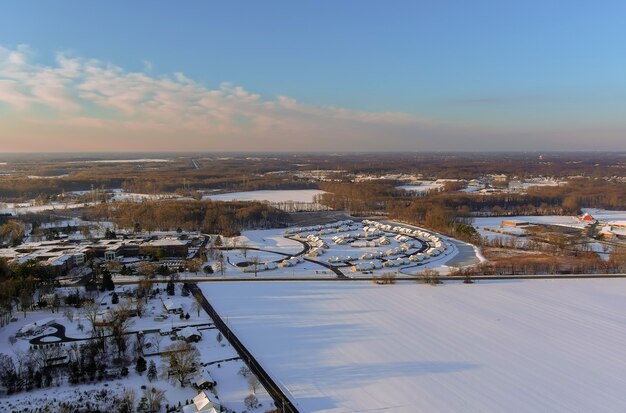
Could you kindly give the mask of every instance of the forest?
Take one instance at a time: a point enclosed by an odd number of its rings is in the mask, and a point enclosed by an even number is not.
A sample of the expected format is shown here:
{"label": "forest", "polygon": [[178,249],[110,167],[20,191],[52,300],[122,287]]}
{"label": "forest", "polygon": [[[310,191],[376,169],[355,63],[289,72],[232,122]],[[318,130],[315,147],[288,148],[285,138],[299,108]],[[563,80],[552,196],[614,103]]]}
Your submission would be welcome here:
{"label": "forest", "polygon": [[278,227],[284,226],[288,221],[288,214],[261,202],[240,202],[230,201],[226,202],[189,200],[183,201],[162,200],[158,201],[102,203],[84,210],[83,218],[87,220],[105,220],[113,222],[118,228],[132,229],[136,231],[171,231],[175,230],[198,231],[214,234],[218,233],[227,236],[238,235],[242,229],[252,229]]}

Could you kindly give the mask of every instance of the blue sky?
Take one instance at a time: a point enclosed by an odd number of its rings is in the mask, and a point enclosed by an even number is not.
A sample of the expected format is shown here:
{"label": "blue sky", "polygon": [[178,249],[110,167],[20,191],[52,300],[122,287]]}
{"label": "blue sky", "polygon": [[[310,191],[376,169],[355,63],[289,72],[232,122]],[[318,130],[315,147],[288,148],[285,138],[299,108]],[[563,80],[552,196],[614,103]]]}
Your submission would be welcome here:
{"label": "blue sky", "polygon": [[[59,54],[84,61],[95,58],[103,65],[112,64],[128,73],[142,72],[152,78],[173,77],[178,71],[208,90],[220,90],[225,81],[259,97],[260,102],[271,102],[284,95],[311,109],[326,111],[337,107],[363,114],[394,113],[411,116],[419,125],[413,135],[444,137],[447,144],[475,142],[479,151],[491,142],[476,137],[487,135],[505,145],[516,143],[522,135],[553,150],[570,140],[594,135],[605,149],[621,149],[619,138],[626,129],[626,3],[618,1],[441,1],[222,1],[159,2],[155,1],[106,1],[6,2],[0,14],[0,47],[13,52],[27,44],[29,64],[44,68],[57,67]],[[25,119],[40,116],[32,105],[16,114],[7,97],[1,120],[12,130],[23,130]],[[80,97],[79,102],[81,118],[94,117],[112,108]],[[399,150],[412,149],[411,127],[404,124],[389,129],[390,135],[398,135]],[[351,126],[343,124],[323,132],[339,135]],[[209,151],[223,132],[205,139]],[[309,137],[315,133],[307,123],[303,135]],[[62,111],[55,116],[65,119],[70,115]],[[433,145],[414,145],[417,151]],[[347,135],[358,136],[358,127]],[[293,125],[279,131],[293,130]],[[294,116],[281,113],[272,116]]]}

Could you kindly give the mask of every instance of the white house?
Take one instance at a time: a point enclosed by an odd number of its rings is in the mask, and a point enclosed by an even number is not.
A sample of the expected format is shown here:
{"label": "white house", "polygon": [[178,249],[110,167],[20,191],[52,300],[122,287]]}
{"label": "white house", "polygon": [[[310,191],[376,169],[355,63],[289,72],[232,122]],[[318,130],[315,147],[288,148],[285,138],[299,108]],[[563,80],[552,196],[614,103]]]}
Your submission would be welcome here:
{"label": "white house", "polygon": [[116,251],[112,250],[109,250],[104,252],[104,258],[107,262],[116,260]]}

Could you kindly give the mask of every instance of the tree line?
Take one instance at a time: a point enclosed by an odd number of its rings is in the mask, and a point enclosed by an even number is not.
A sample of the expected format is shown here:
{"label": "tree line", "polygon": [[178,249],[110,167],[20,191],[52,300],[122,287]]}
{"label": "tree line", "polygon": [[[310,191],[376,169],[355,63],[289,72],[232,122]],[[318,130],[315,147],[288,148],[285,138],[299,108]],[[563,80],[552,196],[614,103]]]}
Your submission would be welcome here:
{"label": "tree line", "polygon": [[201,201],[191,200],[185,201],[163,200],[157,201],[104,203],[85,209],[84,218],[90,220],[110,220],[119,228],[133,229],[139,231],[171,231],[175,230],[194,231],[200,230],[207,233],[220,234],[227,236],[238,235],[242,229],[275,227],[285,225],[288,219],[288,214],[261,202],[217,201]]}

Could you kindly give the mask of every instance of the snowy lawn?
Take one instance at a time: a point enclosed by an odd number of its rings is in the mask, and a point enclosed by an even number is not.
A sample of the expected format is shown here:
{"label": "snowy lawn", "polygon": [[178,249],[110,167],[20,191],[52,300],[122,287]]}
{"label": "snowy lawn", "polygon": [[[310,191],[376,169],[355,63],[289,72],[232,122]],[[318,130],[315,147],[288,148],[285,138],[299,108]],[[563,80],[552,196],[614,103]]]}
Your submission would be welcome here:
{"label": "snowy lawn", "polygon": [[622,280],[543,280],[539,281],[485,282],[471,285],[448,283],[436,287],[413,283],[381,286],[363,282],[289,282],[201,284],[204,293],[243,342],[288,394],[302,412],[316,411],[337,412],[380,410],[396,412],[613,412],[626,410],[626,359],[623,355],[626,344],[626,282]]}
{"label": "snowy lawn", "polygon": [[[211,375],[217,383],[215,391],[218,396],[221,403],[236,412],[242,412],[246,410],[244,400],[251,392],[249,384],[246,378],[239,374],[240,369],[245,366],[244,362],[240,360],[234,360],[221,363],[219,368],[216,364],[210,366],[210,371]],[[259,401],[260,405],[256,411],[263,412],[270,410],[274,407],[273,401],[269,395],[261,385],[256,391],[256,396]]]}
{"label": "snowy lawn", "polygon": [[301,251],[302,251],[303,247],[301,243],[284,237],[284,229],[271,229],[269,230],[254,230],[244,231],[241,236],[237,237],[237,243],[239,246],[244,245],[279,252],[286,254],[296,254]]}

